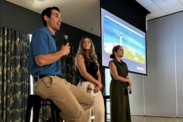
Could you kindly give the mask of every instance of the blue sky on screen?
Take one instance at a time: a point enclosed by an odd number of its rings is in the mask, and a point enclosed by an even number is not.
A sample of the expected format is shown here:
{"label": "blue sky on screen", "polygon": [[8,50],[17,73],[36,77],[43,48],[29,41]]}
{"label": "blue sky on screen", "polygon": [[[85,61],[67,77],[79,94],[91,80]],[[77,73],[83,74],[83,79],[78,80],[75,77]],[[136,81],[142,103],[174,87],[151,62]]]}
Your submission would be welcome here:
{"label": "blue sky on screen", "polygon": [[[117,21],[113,18],[111,18],[108,16],[104,16],[103,19],[103,25],[104,41],[104,45],[111,44],[111,43],[115,43],[120,44],[120,31],[122,34],[122,39],[123,43],[122,43],[124,48],[128,48],[127,47],[133,52],[137,52],[144,56],[145,58],[145,37],[139,33],[135,31],[133,31],[130,27],[129,25],[127,28],[127,26]],[[124,21],[123,22],[124,24]]]}

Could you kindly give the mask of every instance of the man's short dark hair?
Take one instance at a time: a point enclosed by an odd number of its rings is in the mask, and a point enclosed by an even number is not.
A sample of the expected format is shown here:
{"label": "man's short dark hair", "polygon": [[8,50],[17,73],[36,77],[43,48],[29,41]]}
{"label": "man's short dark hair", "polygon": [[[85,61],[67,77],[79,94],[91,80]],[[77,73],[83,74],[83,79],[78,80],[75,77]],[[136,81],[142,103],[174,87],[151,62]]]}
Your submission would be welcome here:
{"label": "man's short dark hair", "polygon": [[56,11],[60,12],[59,8],[55,7],[50,7],[45,9],[42,11],[42,20],[45,27],[47,26],[47,24],[44,18],[44,14],[45,15],[50,18],[50,17],[52,13],[51,14],[52,10],[58,10]]}

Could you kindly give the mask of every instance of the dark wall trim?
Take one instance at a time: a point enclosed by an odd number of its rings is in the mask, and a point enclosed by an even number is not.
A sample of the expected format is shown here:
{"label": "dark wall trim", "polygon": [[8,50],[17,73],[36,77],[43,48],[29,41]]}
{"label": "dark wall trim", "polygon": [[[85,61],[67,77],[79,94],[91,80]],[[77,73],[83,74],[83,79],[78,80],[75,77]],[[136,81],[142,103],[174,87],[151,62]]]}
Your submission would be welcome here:
{"label": "dark wall trim", "polygon": [[[2,14],[0,17],[0,25],[11,29],[21,31],[19,32],[24,32],[32,34],[38,29],[42,27],[43,26],[41,18],[41,15],[37,13],[24,8],[11,3],[4,0],[0,0],[0,14]],[[96,53],[102,54],[101,53],[101,38],[97,36],[84,31],[66,24],[64,23],[61,24],[61,28],[56,34],[56,41],[60,43],[64,42],[63,41],[63,35],[67,34],[69,38],[68,41],[69,41],[71,46],[79,47],[78,46],[80,41],[82,37],[86,35],[90,37],[91,37],[92,40],[95,46]]]}
{"label": "dark wall trim", "polygon": [[101,8],[103,8],[108,11],[120,18],[132,25],[141,30],[144,32],[146,32],[146,18],[145,18],[148,13],[151,13],[148,11],[137,2],[134,0],[100,0],[100,4]]}

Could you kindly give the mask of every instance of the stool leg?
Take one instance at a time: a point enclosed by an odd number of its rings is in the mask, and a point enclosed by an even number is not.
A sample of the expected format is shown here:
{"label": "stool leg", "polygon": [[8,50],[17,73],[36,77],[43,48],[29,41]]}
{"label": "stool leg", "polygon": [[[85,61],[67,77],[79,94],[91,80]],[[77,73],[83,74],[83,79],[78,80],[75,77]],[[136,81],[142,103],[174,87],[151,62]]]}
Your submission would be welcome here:
{"label": "stool leg", "polygon": [[52,117],[52,122],[59,122],[59,113],[58,108],[51,100],[51,105],[50,103],[51,107],[51,111]]}
{"label": "stool leg", "polygon": [[30,97],[28,97],[27,107],[26,112],[26,116],[25,120],[26,122],[30,122],[30,118],[32,105],[32,101]]}
{"label": "stool leg", "polygon": [[105,113],[105,122],[107,121],[107,106],[106,108],[107,104],[106,106],[107,102],[106,104],[106,98],[104,96],[104,101]]}
{"label": "stool leg", "polygon": [[41,103],[39,104],[33,105],[33,122],[38,122],[39,120],[39,113],[41,105]]}

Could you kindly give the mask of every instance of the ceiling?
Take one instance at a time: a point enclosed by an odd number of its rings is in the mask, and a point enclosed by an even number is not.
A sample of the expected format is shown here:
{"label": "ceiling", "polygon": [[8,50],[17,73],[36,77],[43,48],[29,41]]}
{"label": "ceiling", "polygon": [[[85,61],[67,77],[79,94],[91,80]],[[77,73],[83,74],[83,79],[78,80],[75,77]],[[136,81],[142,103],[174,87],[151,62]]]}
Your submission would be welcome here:
{"label": "ceiling", "polygon": [[[7,1],[30,10],[41,14],[42,10],[46,8],[46,7],[55,6],[59,7],[62,17],[62,22],[85,31],[91,33],[95,35],[100,36],[100,1],[98,0],[5,0]],[[177,12],[182,11],[183,9],[183,0],[135,0],[143,6],[149,11],[151,12],[151,13],[147,15],[147,20],[149,20],[163,16]]]}
{"label": "ceiling", "polygon": [[149,11],[152,13],[147,16],[147,20],[149,20],[163,16],[178,12],[183,10],[183,0],[135,0],[138,2],[143,6]]}

